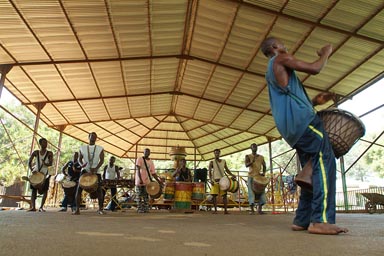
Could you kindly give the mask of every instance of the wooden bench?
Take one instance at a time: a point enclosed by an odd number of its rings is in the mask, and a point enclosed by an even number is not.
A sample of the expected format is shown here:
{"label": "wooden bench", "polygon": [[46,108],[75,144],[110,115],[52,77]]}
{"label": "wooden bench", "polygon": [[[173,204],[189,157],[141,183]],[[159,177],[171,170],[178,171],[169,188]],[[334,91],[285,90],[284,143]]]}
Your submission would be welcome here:
{"label": "wooden bench", "polygon": [[[26,202],[30,205],[31,205],[31,201],[30,196],[25,196],[19,195],[21,196],[9,195],[0,195],[0,198],[5,198],[13,200],[17,200],[19,202]],[[20,203],[17,204],[20,205]]]}

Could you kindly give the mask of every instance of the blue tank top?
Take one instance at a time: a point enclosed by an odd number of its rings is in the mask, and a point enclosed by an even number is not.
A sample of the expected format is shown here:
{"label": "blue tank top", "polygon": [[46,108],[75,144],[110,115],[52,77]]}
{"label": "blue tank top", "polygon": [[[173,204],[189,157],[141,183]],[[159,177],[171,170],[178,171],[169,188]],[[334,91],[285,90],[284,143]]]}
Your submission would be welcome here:
{"label": "blue tank top", "polygon": [[316,112],[301,83],[294,71],[290,74],[288,85],[286,88],[279,85],[274,74],[273,65],[275,58],[275,56],[269,60],[266,76],[266,79],[269,91],[269,96],[272,112],[277,128],[282,136],[291,147],[295,145],[317,113]]}

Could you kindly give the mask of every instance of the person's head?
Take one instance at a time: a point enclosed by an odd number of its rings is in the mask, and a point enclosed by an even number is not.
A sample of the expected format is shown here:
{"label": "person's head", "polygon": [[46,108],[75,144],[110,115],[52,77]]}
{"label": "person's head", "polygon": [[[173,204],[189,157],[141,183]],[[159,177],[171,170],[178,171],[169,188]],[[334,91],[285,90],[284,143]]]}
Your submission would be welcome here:
{"label": "person's head", "polygon": [[46,138],[40,138],[38,142],[41,148],[43,149],[47,148],[48,143]]}
{"label": "person's head", "polygon": [[258,145],[256,143],[252,143],[250,147],[252,151],[252,152],[256,153],[258,148]]}
{"label": "person's head", "polygon": [[186,159],[181,159],[180,162],[179,162],[181,167],[185,167],[186,165]]}
{"label": "person's head", "polygon": [[79,153],[78,152],[74,152],[73,156],[73,160],[76,161],[78,159],[79,155]]}
{"label": "person's head", "polygon": [[111,156],[109,160],[110,165],[113,165],[115,162],[116,158],[113,156]]}
{"label": "person's head", "polygon": [[89,139],[89,143],[90,145],[94,145],[97,139],[97,134],[94,132],[90,132],[88,137]]}
{"label": "person's head", "polygon": [[220,149],[216,149],[212,152],[214,152],[215,158],[219,159],[218,158],[220,157],[220,153],[221,153]]}
{"label": "person's head", "polygon": [[269,58],[279,54],[280,53],[287,53],[287,49],[282,42],[278,39],[274,37],[268,37],[262,42],[261,46],[261,50],[265,56]]}
{"label": "person's head", "polygon": [[150,156],[150,152],[151,153],[149,148],[145,148],[144,151],[144,157],[147,158]]}

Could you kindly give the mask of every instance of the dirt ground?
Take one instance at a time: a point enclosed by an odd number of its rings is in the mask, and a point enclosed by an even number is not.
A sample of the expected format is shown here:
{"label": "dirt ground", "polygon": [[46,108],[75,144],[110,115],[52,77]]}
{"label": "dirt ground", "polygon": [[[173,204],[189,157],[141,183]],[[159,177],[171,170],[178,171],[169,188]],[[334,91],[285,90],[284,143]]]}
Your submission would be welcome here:
{"label": "dirt ground", "polygon": [[173,213],[166,210],[155,210],[145,214],[138,214],[133,209],[129,209],[124,212],[109,212],[105,215],[97,215],[95,210],[82,210],[81,215],[75,216],[68,212],[58,212],[58,208],[52,208],[43,213],[20,210],[10,210],[0,211],[0,255],[135,255],[187,255],[288,255],[383,255],[384,235],[384,214],[337,214],[338,225],[349,228],[349,233],[335,236],[317,235],[311,235],[305,231],[295,232],[290,230],[290,226],[294,213],[278,214],[250,215],[245,211],[232,210],[229,215],[224,215],[222,211],[215,215],[210,212],[200,211],[189,213]]}

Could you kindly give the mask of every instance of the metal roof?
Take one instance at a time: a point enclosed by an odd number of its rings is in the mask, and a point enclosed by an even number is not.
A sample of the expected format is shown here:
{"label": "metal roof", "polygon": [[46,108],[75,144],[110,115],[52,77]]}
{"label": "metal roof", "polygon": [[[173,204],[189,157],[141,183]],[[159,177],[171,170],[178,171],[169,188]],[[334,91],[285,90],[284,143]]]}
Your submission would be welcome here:
{"label": "metal roof", "polygon": [[169,159],[170,147],[181,146],[186,148],[187,159],[206,160],[213,157],[212,150],[219,147],[224,155],[247,149],[252,142],[263,144],[280,137],[271,114],[264,76],[267,60],[260,51],[260,44],[267,36],[275,36],[281,39],[295,56],[306,61],[315,61],[317,49],[327,43],[333,43],[334,51],[322,73],[315,76],[298,73],[311,97],[322,91],[336,92],[343,99],[351,97],[383,76],[384,4],[383,0],[263,0],[235,1],[213,0],[150,0],[146,1],[100,0],[39,0],[1,0],[0,5],[0,64],[9,64],[13,67],[6,76],[5,87],[33,112],[37,113],[37,105],[43,106],[40,118],[49,126],[82,141],[87,141],[88,132],[95,131],[99,137],[99,143],[109,152],[119,157],[134,158],[148,146],[154,159]]}

